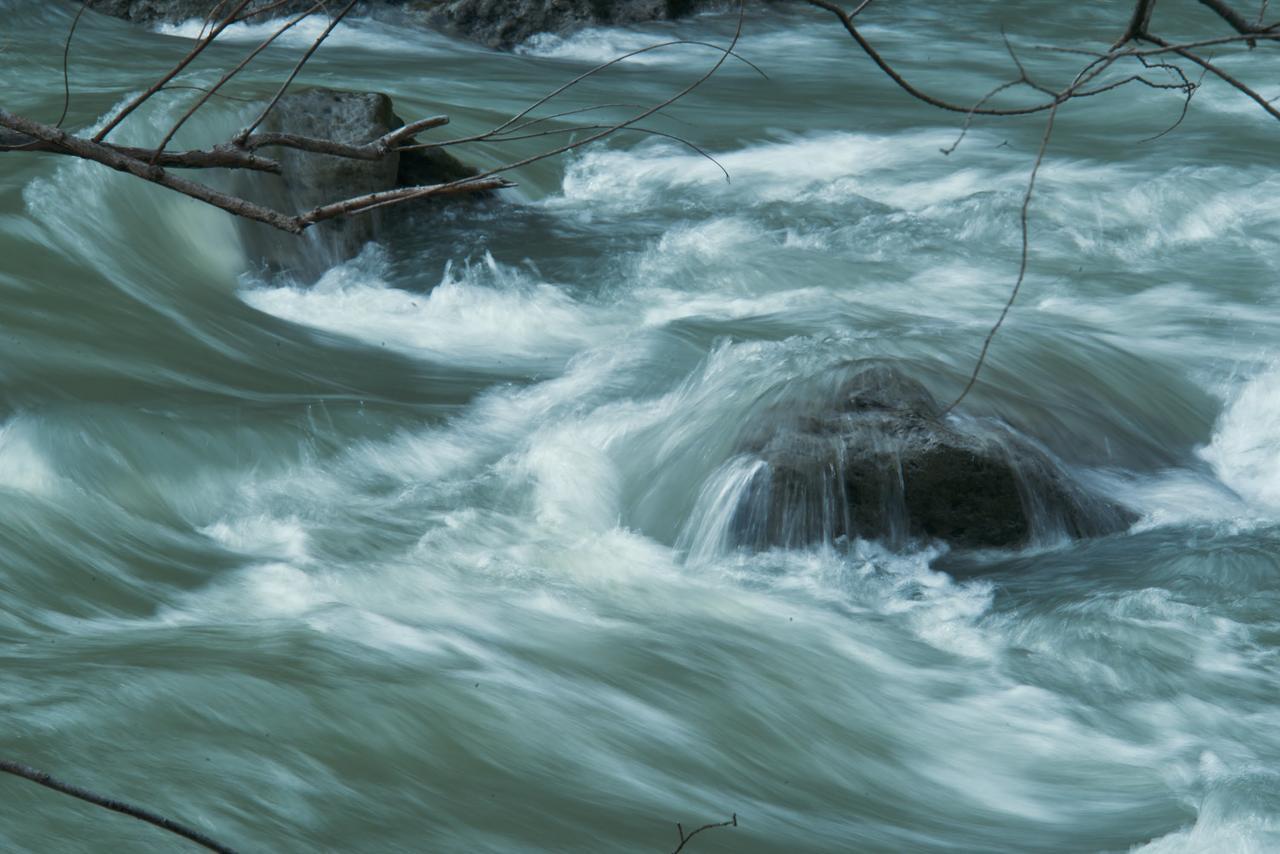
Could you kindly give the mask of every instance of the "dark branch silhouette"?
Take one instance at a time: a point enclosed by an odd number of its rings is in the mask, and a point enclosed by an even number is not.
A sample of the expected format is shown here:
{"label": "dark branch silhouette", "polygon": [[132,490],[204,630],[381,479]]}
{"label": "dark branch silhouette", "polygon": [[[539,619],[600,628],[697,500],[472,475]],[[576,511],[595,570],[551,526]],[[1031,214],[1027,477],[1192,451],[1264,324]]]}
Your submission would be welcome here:
{"label": "dark branch silhouette", "polygon": [[45,772],[18,762],[0,758],[0,772],[11,774],[87,802],[145,822],[187,839],[209,850],[223,854],[236,854],[235,850],[220,843],[203,833],[144,808],[97,794],[84,788],[58,779]]}
{"label": "dark branch silhouette", "polygon": [[[745,16],[740,5],[736,33],[728,46],[679,39],[635,50],[585,71],[486,133],[438,142],[417,142],[414,135],[448,124],[448,117],[438,116],[415,121],[366,144],[355,145],[285,133],[257,131],[319,48],[355,7],[357,0],[347,0],[309,46],[255,118],[228,141],[203,149],[171,151],[168,147],[182,127],[214,97],[232,97],[221,91],[285,32],[327,7],[324,0],[280,23],[211,87],[193,87],[173,82],[231,26],[282,8],[288,0],[280,0],[251,8],[253,0],[220,0],[212,4],[195,43],[179,61],[105,120],[91,138],[74,134],[62,128],[71,100],[69,61],[72,37],[88,2],[83,3],[68,33],[64,49],[64,109],[58,123],[50,125],[0,107],[0,152],[53,153],[93,161],[232,213],[298,235],[316,223],[430,197],[488,192],[516,186],[504,173],[596,142],[624,130],[676,140],[725,170],[706,150],[676,134],[640,126],[642,122],[703,85],[731,57],[764,74],[759,68],[735,52]],[[284,148],[361,160],[380,160],[402,151],[484,142],[495,144],[559,135],[572,134],[570,142],[445,183],[399,188],[330,202],[306,211],[289,214],[169,172],[176,169],[235,169],[280,174],[280,162],[260,152],[268,148]],[[531,113],[585,80],[640,53],[683,45],[710,47],[720,55],[707,71],[671,96],[656,103],[634,108],[638,111],[624,119],[528,132],[530,127],[586,110],[568,111],[533,119]],[[119,145],[110,141],[111,134],[144,104],[160,92],[183,87],[202,92],[153,147]]]}
{"label": "dark branch silhouette", "polygon": [[679,845],[673,850],[672,854],[678,854],[683,850],[690,840],[700,833],[712,829],[724,827],[738,827],[737,815],[734,813],[729,821],[707,824],[697,828],[686,835],[681,824],[677,822],[677,828],[679,839]]}
{"label": "dark branch silhouette", "polygon": [[[985,364],[992,342],[1007,318],[1025,282],[1029,260],[1029,212],[1035,185],[1049,147],[1058,110],[1070,101],[1117,91],[1133,85],[1182,93],[1183,101],[1180,113],[1168,128],[1141,141],[1148,142],[1166,135],[1181,125],[1205,75],[1212,75],[1250,98],[1270,116],[1280,119],[1280,109],[1246,83],[1197,51],[1207,47],[1243,46],[1252,49],[1263,43],[1280,42],[1280,22],[1265,24],[1266,2],[1254,24],[1222,0],[1198,0],[1234,29],[1235,35],[1206,38],[1178,43],[1169,42],[1151,32],[1158,0],[1135,0],[1125,29],[1107,51],[1051,46],[1041,48],[1090,57],[1067,86],[1055,89],[1031,78],[1006,36],[1004,43],[1018,76],[993,88],[968,107],[920,90],[870,43],[853,21],[871,3],[867,0],[848,13],[833,0],[803,0],[807,4],[835,15],[855,43],[890,80],[912,97],[935,108],[964,114],[965,118],[957,139],[941,153],[952,154],[965,138],[977,116],[1005,117],[1022,116],[1048,111],[1049,118],[1029,176],[1020,211],[1020,254],[1016,278],[999,316],[986,334],[973,370],[959,395],[944,410],[944,415],[960,404],[974,387]],[[990,105],[999,95],[1022,87],[1047,97],[1027,106],[1000,107]],[[1141,68],[1135,73],[1104,81],[1103,76],[1125,60],[1136,61]],[[1203,69],[1194,81],[1177,62],[1178,57]],[[1156,81],[1143,72],[1164,71],[1171,79]]]}

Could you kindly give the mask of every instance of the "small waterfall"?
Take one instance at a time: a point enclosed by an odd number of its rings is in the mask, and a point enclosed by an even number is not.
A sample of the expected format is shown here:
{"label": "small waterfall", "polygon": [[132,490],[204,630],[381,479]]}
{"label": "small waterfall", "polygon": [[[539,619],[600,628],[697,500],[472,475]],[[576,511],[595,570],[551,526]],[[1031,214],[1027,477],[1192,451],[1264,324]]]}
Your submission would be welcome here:
{"label": "small waterfall", "polygon": [[[237,176],[238,191],[246,198],[284,212],[300,212],[335,201],[396,187],[400,157],[394,153],[378,161],[357,160],[284,148],[269,150],[282,166],[282,175],[258,174]],[[262,131],[331,139],[346,144],[364,144],[403,124],[393,112],[391,99],[386,94],[346,92],[316,88],[287,94],[267,116]],[[249,256],[270,268],[289,271],[310,281],[332,267],[355,256],[378,232],[382,213],[376,212],[345,217],[311,226],[301,237],[285,233],[264,224],[243,220],[242,231]]]}
{"label": "small waterfall", "polygon": [[921,541],[940,540],[958,547],[1015,547],[1104,534],[1123,529],[1135,517],[1126,509],[1086,491],[1046,449],[995,420],[940,416],[938,407],[924,387],[884,362],[860,364],[833,401],[780,408],[754,429],[745,453],[732,459],[707,482],[691,525],[705,526],[705,532],[687,534],[691,560],[730,546],[803,548],[819,544],[847,544],[856,539],[877,540],[899,551]]}
{"label": "small waterfall", "polygon": [[707,480],[698,498],[695,511],[681,531],[676,543],[677,548],[685,553],[689,562],[697,564],[711,561],[729,549],[733,543],[733,534],[741,508],[750,502],[744,499],[746,494],[758,480],[757,475],[766,465],[762,460],[740,455],[728,461]]}

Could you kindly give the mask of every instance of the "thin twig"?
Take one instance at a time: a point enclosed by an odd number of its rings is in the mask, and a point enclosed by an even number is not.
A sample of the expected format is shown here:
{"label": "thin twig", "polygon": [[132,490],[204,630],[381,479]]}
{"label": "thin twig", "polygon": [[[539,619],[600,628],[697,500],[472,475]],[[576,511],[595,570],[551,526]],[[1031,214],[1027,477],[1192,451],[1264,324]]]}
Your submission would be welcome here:
{"label": "thin twig", "polygon": [[1146,67],[1153,68],[1163,68],[1179,78],[1182,82],[1185,95],[1179,115],[1171,125],[1158,133],[1148,137],[1138,140],[1139,144],[1155,141],[1170,133],[1181,125],[1188,114],[1192,99],[1202,83],[1204,76],[1209,72],[1203,68],[1199,79],[1193,83],[1179,66],[1170,63],[1150,62],[1142,55],[1135,58]]}
{"label": "thin twig", "polygon": [[[620,131],[625,130],[663,138],[680,143],[715,165],[723,174],[727,182],[731,182],[731,175],[724,165],[712,155],[702,148],[689,140],[674,134],[657,130],[635,126],[630,126],[617,129]],[[586,131],[612,129],[615,125],[603,124],[581,125],[566,128],[552,129],[520,135],[503,135],[499,141],[508,142]],[[404,147],[401,151],[410,151],[423,148],[442,148],[446,143],[440,145],[422,144]]]}
{"label": "thin twig", "polygon": [[1199,0],[1200,3],[1213,11],[1239,33],[1252,35],[1261,32],[1265,32],[1270,29],[1274,29],[1276,25],[1267,26],[1261,23],[1261,18],[1265,11],[1265,4],[1259,18],[1259,23],[1255,24],[1250,22],[1236,11],[1229,5],[1221,0]]}
{"label": "thin twig", "polygon": [[[163,87],[162,91],[177,90],[189,90],[203,92],[207,93],[212,91],[207,87],[184,84],[175,84],[171,83]],[[213,96],[225,100],[236,101],[248,103],[256,103],[260,102],[260,98],[252,98],[240,96],[234,96],[221,92],[215,92]]]}
{"label": "thin twig", "polygon": [[328,26],[312,43],[267,105],[258,116],[249,126],[242,130],[236,139],[237,144],[242,144],[265,119],[270,112],[274,108],[305,65],[331,33],[353,8],[357,0],[351,0],[332,18]]}
{"label": "thin twig", "polygon": [[[93,0],[84,0],[72,22],[64,43],[63,64],[64,101],[61,113],[54,126],[60,128],[68,115],[71,97],[69,82],[69,57],[72,40],[80,20]],[[6,144],[0,144],[0,151],[39,150],[40,140],[33,140],[29,142],[12,145]]]}
{"label": "thin twig", "polygon": [[863,51],[894,83],[917,99],[944,110],[964,114],[972,112],[983,115],[1006,116],[1027,115],[1045,111],[1054,107],[1056,102],[1050,101],[1025,107],[994,109],[979,109],[947,101],[922,91],[908,81],[871,45],[854,24],[851,16],[833,2],[826,0],[804,0],[810,5],[827,11],[836,16],[849,34]]}
{"label": "thin twig", "polygon": [[1156,44],[1169,49],[1181,56],[1199,65],[1207,71],[1227,83],[1253,100],[1269,114],[1280,120],[1280,112],[1267,99],[1250,87],[1216,65],[1189,50],[1170,44],[1155,36],[1148,35],[1148,39]]}
{"label": "thin twig", "polygon": [[638,123],[671,105],[699,87],[714,75],[733,54],[740,39],[745,18],[745,4],[740,1],[738,18],[734,34],[727,48],[720,48],[722,54],[707,71],[675,94],[627,119],[609,126],[579,141],[575,141],[538,154],[483,171],[467,179],[460,179],[457,183],[485,178],[505,172],[582,147]]}
{"label": "thin twig", "polygon": [[710,823],[697,828],[686,835],[681,824],[677,823],[679,842],[678,846],[673,850],[672,854],[679,854],[690,840],[700,833],[707,830],[724,827],[738,827],[737,814],[733,813],[731,820],[717,823]]}
{"label": "thin twig", "polygon": [[[640,55],[673,46],[688,45],[709,47],[724,53],[726,48],[707,42],[681,39],[657,43],[627,52],[595,66],[580,74],[553,90],[490,131],[470,137],[465,141],[479,141],[501,133],[527,116],[535,110],[571,88],[615,65]],[[767,80],[767,74],[755,64],[730,49],[725,54],[744,63]]]}
{"label": "thin twig", "polygon": [[193,48],[172,68],[143,92],[131,100],[109,120],[93,138],[93,142],[100,143],[126,118],[139,107],[153,96],[188,66],[235,20],[237,16],[252,0],[241,0],[227,17],[211,30],[208,36],[199,40]]}
{"label": "thin twig", "polygon": [[1028,266],[1029,252],[1029,209],[1037,178],[1051,138],[1059,104],[1055,103],[1049,112],[1043,137],[1031,172],[1023,199],[1020,214],[1021,236],[1021,248],[1019,268],[1016,281],[999,317],[986,335],[977,361],[967,383],[959,396],[942,411],[943,416],[951,412],[957,405],[963,401],[975,384],[984,364],[993,339],[1002,326],[1016,300],[1025,279]]}
{"label": "thin twig", "polygon": [[71,98],[69,79],[69,59],[72,41],[80,20],[93,0],[84,0],[81,5],[71,25],[64,43],[63,65],[64,102],[60,116],[53,126],[61,128],[68,114]]}
{"label": "thin twig", "polygon": [[977,109],[981,108],[984,104],[996,95],[1008,89],[1023,84],[1023,80],[1019,79],[1002,84],[992,89],[976,102],[974,107],[966,116],[959,135],[951,145],[940,149],[941,153],[949,156],[957,149],[966,136],[972,124]]}
{"label": "thin twig", "polygon": [[235,66],[227,72],[177,120],[156,147],[154,157],[158,158],[183,125],[223,86],[239,73],[254,59],[277,39],[296,25],[323,7],[323,0],[314,4],[307,10],[277,28]]}

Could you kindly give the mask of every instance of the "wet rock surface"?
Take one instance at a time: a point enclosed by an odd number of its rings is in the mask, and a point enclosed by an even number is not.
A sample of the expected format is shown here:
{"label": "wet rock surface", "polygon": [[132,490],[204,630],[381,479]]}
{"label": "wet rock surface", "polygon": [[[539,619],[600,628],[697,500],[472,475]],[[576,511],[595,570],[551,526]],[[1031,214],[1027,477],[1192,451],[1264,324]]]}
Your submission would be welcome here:
{"label": "wet rock surface", "polygon": [[701,0],[447,0],[447,2],[416,2],[407,5],[427,26],[499,49],[509,49],[540,33],[563,34],[589,26],[630,24],[675,19],[700,11],[719,8],[725,4]]}
{"label": "wet rock surface", "polygon": [[[419,186],[444,183],[476,173],[445,151],[394,152],[378,160],[363,160],[282,148],[270,148],[263,151],[281,162],[282,175],[246,174],[237,176],[240,192],[246,197],[285,212],[301,212],[324,204],[404,186]],[[386,94],[311,88],[286,93],[269,115],[260,130],[328,139],[354,145],[370,142],[405,124],[395,113],[391,99]],[[362,246],[375,237],[385,220],[397,220],[440,202],[423,200],[316,224],[301,238],[283,234],[255,222],[243,222],[250,254],[270,267],[293,270],[305,274],[317,273],[358,253]]]}
{"label": "wet rock surface", "polygon": [[[196,19],[204,19],[217,4],[211,0],[94,0],[90,8],[99,13],[143,24],[173,23]],[[303,0],[289,0],[279,7],[271,0],[252,0],[246,11],[272,5],[271,16],[280,16],[302,12],[314,6],[314,2]]]}
{"label": "wet rock surface", "polygon": [[[353,10],[353,14],[379,17],[438,30],[500,49],[509,49],[539,33],[565,34],[587,26],[632,24],[680,18],[697,12],[728,7],[723,0],[551,0],[363,0]],[[92,5],[94,11],[146,25],[204,19],[214,4],[209,0],[99,0]],[[276,17],[298,14],[314,7],[312,0],[288,0],[279,6],[272,0],[253,0],[248,9],[272,6],[269,16]]]}
{"label": "wet rock surface", "polygon": [[922,385],[889,363],[860,364],[832,406],[783,415],[767,429],[754,431],[744,442],[744,449],[765,462],[747,487],[734,515],[733,534],[738,544],[754,548],[806,546],[856,537],[881,540],[898,549],[913,541],[940,540],[959,548],[1011,548],[1062,537],[1093,537],[1125,529],[1135,518],[1129,510],[1083,489],[1045,450],[996,421],[944,418],[936,401]]}

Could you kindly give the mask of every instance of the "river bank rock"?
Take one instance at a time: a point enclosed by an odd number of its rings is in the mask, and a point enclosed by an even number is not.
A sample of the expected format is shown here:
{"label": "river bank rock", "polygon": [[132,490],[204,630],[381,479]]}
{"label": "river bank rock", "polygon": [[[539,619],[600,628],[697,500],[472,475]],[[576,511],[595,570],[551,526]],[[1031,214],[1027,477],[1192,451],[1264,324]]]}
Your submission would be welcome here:
{"label": "river bank rock", "polygon": [[[205,19],[215,4],[209,0],[94,0],[90,7],[93,11],[145,25],[161,23],[175,23],[196,19]],[[271,14],[278,17],[298,13],[314,6],[314,2],[303,0],[288,0],[282,6],[272,9]],[[247,8],[250,10],[274,4],[272,0],[253,0]]]}
{"label": "river bank rock", "polygon": [[[242,173],[237,176],[238,192],[245,197],[287,212],[299,212],[332,202],[399,187],[444,183],[477,173],[444,150],[394,152],[378,160],[369,161],[301,151],[289,147],[263,150],[281,163],[281,176]],[[311,275],[356,255],[365,243],[373,240],[387,218],[403,218],[412,212],[441,202],[426,199],[320,223],[298,238],[255,222],[242,221],[248,254],[269,267]],[[403,120],[395,114],[391,98],[383,93],[350,92],[324,88],[290,90],[269,114],[260,131],[324,138],[347,144],[365,144],[403,125]]]}
{"label": "river bank rock", "polygon": [[1123,530],[1136,518],[1131,511],[1081,488],[1047,452],[997,422],[943,417],[936,401],[922,385],[889,363],[862,364],[842,388],[833,405],[787,414],[747,437],[744,449],[764,461],[744,492],[733,517],[733,535],[738,544],[753,548],[798,547],[856,538],[881,540],[895,549],[915,541],[940,540],[958,548],[1012,548],[1061,537],[1091,537]]}
{"label": "river bank rock", "polygon": [[[362,0],[352,12],[357,16],[370,16],[433,29],[499,49],[508,50],[539,33],[565,34],[587,26],[620,25],[675,19],[701,11],[725,7],[725,0]],[[205,19],[213,5],[210,0],[98,0],[90,7],[100,13],[147,25]],[[249,10],[272,5],[271,16],[280,17],[302,13],[314,5],[313,0],[288,0],[277,6],[277,0],[252,0]]]}
{"label": "river bank rock", "polygon": [[408,10],[429,27],[499,49],[508,50],[536,35],[546,33],[563,35],[589,26],[622,25],[676,19],[698,12],[721,7],[724,3],[705,0],[446,0],[442,2],[422,2],[407,3]]}

